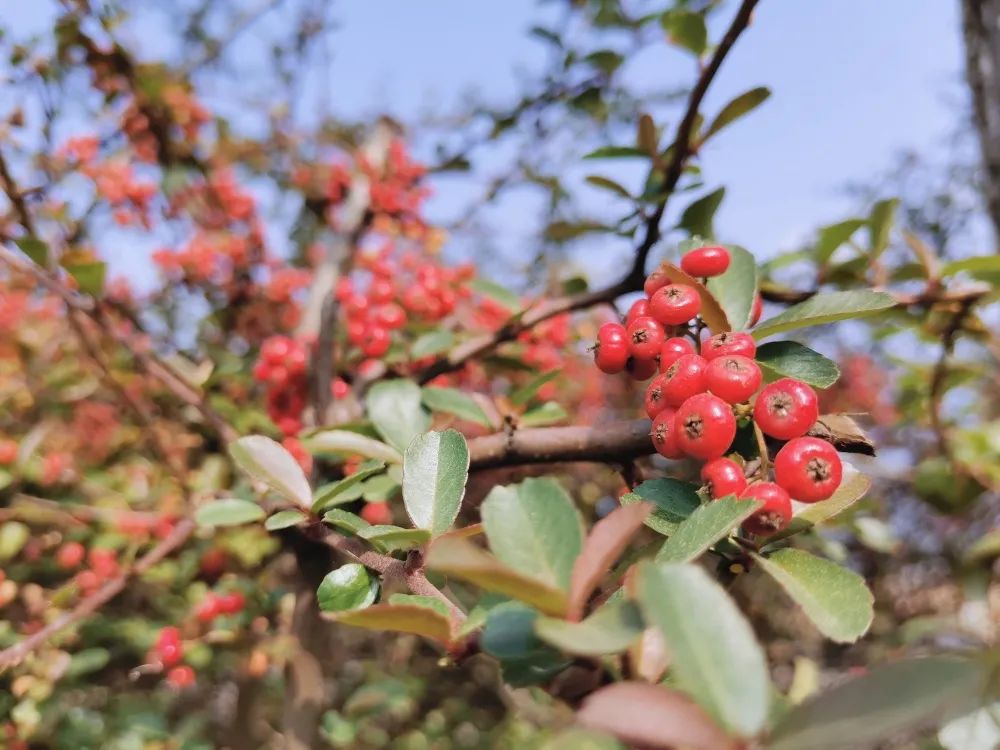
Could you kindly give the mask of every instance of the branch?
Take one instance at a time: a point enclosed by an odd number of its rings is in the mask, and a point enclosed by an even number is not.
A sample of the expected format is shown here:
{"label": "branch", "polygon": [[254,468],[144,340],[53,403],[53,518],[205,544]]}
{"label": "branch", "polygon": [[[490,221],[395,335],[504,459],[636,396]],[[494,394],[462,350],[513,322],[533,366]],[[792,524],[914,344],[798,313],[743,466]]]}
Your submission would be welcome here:
{"label": "branch", "polygon": [[671,157],[664,170],[663,195],[655,210],[646,221],[645,235],[636,249],[631,268],[621,280],[602,289],[554,299],[530,309],[521,316],[512,318],[496,332],[477,337],[456,347],[446,355],[438,359],[420,374],[418,382],[425,383],[437,376],[461,368],[466,362],[491,350],[548,319],[560,314],[604,303],[610,303],[622,295],[642,289],[645,276],[645,264],[650,251],[660,237],[660,225],[669,198],[675,190],[688,161],[695,151],[692,147],[691,139],[701,103],[711,83],[729,52],[749,23],[752,12],[759,0],[744,0],[707,65],[703,68],[688,99],[685,114],[678,127],[669,153]]}
{"label": "branch", "polygon": [[18,664],[32,651],[60,631],[93,614],[124,590],[127,584],[134,578],[140,576],[157,564],[188,540],[196,527],[193,521],[186,519],[179,522],[170,534],[143,556],[127,571],[105,583],[102,587],[79,602],[75,608],[61,615],[41,629],[0,653],[0,673]]}

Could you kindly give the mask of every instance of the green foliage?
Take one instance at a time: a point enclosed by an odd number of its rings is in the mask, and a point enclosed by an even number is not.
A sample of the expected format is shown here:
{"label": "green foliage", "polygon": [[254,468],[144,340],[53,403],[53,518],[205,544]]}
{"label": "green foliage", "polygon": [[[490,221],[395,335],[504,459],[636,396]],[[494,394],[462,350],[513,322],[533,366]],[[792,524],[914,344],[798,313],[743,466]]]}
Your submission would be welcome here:
{"label": "green foliage", "polygon": [[429,432],[414,439],[406,451],[404,458],[402,483],[404,504],[411,519],[418,528],[426,529],[436,536],[448,530],[457,516],[465,491],[465,486],[468,476],[470,457],[465,438],[455,430],[447,430],[443,432]]}
{"label": "green foliage", "polygon": [[354,563],[349,563],[334,569],[325,576],[316,593],[318,606],[323,612],[336,612],[366,608],[374,603],[377,597],[379,588],[378,580],[372,577],[364,566]]}
{"label": "green foliage", "polygon": [[207,527],[240,525],[263,519],[265,515],[264,511],[257,503],[235,498],[228,498],[209,502],[199,507],[195,514],[195,519],[198,525]]}
{"label": "green foliage", "polygon": [[751,331],[755,338],[759,340],[782,332],[854,318],[865,318],[895,306],[895,300],[888,293],[863,290],[822,293],[789,308],[775,317],[763,321]]}
{"label": "green foliage", "polygon": [[792,341],[765,342],[759,346],[755,358],[765,375],[771,380],[786,377],[794,378],[818,388],[826,388],[834,384],[841,375],[837,364],[806,346]]}
{"label": "green foliage", "polygon": [[253,479],[263,483],[289,500],[304,508],[310,508],[312,494],[308,481],[298,463],[282,446],[271,439],[264,436],[255,435],[240,438],[230,445],[229,452],[234,462]]}
{"label": "green foliage", "polygon": [[748,327],[759,286],[759,273],[756,260],[751,253],[741,247],[733,245],[724,245],[730,253],[731,260],[729,268],[722,275],[709,279],[707,289],[719,302],[732,329],[738,331]]}
{"label": "green foliage", "polygon": [[732,495],[700,506],[686,519],[680,523],[660,549],[656,556],[657,562],[689,562],[695,560],[717,542],[725,538],[741,523],[760,507],[760,503],[756,501],[739,500]]}
{"label": "green foliage", "polygon": [[388,443],[401,453],[405,451],[415,437],[427,430],[430,424],[430,416],[421,404],[421,389],[413,381],[402,379],[379,381],[371,387],[365,397],[365,403],[367,414],[381,437]]}

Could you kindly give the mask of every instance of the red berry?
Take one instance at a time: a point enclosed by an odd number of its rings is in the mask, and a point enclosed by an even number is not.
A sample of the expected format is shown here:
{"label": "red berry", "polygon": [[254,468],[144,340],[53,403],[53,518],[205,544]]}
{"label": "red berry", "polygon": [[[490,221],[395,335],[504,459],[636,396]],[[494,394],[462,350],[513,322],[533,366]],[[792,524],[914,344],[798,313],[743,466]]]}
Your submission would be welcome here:
{"label": "red berry", "polygon": [[686,323],[697,315],[701,307],[701,299],[697,291],[691,286],[680,284],[669,284],[655,291],[650,300],[649,311],[656,320],[665,325],[681,325]]}
{"label": "red berry", "polygon": [[648,316],[649,301],[645,298],[640,298],[632,304],[626,316],[625,322],[628,327],[636,318]]}
{"label": "red berry", "polygon": [[0,442],[0,465],[11,465],[17,458],[19,450],[17,442],[10,439],[2,439]]}
{"label": "red berry", "polygon": [[346,330],[348,339],[352,344],[359,345],[366,339],[368,328],[364,321],[358,320],[352,320],[347,322]]}
{"label": "red berry", "polygon": [[692,250],[684,255],[681,261],[681,268],[690,275],[696,277],[711,277],[723,274],[728,268],[730,264],[730,253],[725,247],[707,246]]}
{"label": "red berry", "polygon": [[360,515],[364,520],[373,525],[388,524],[392,522],[392,512],[387,502],[367,502],[363,508]]}
{"label": "red berry", "polygon": [[705,375],[708,363],[700,356],[696,354],[690,354],[682,357],[673,363],[662,375],[662,393],[665,403],[670,406],[677,407],[693,396],[706,390],[706,384]]}
{"label": "red berry", "polygon": [[406,323],[406,314],[402,307],[394,303],[390,302],[380,306],[374,311],[373,318],[375,322],[386,329],[393,330],[400,328]]}
{"label": "red berry", "polygon": [[663,396],[663,386],[664,376],[661,374],[650,381],[645,394],[644,403],[646,414],[651,419],[655,418],[667,405]]}
{"label": "red berry", "polygon": [[695,349],[691,341],[686,338],[677,337],[667,338],[661,347],[659,357],[660,372],[664,372],[675,362],[682,357],[689,354],[696,354]]}
{"label": "red berry", "polygon": [[792,512],[791,500],[787,492],[776,484],[769,482],[760,482],[749,486],[739,495],[740,499],[762,501],[763,505],[742,524],[742,528],[749,533],[764,536],[772,534],[785,528],[791,520]]}
{"label": "red berry", "polygon": [[368,297],[370,301],[379,304],[391,301],[395,295],[395,288],[391,281],[384,278],[376,278],[372,283],[368,291]]}
{"label": "red berry", "polygon": [[600,370],[607,374],[615,374],[624,370],[629,356],[628,341],[625,327],[617,323],[605,323],[598,331],[597,342],[593,350],[595,363]]}
{"label": "red berry", "polygon": [[379,327],[369,327],[366,338],[360,346],[362,352],[366,357],[377,358],[385,354],[388,350],[391,344],[391,335],[387,329]]}
{"label": "red berry", "polygon": [[646,279],[644,283],[644,293],[651,298],[656,291],[670,283],[670,279],[666,274],[659,270],[654,270]]}
{"label": "red berry", "polygon": [[60,547],[56,553],[56,562],[59,567],[64,570],[69,570],[77,568],[82,562],[86,554],[84,546],[78,542],[67,542]]}
{"label": "red berry", "polygon": [[166,668],[176,664],[181,660],[183,653],[183,649],[178,628],[172,626],[168,626],[161,629],[154,646],[155,655]]}
{"label": "red berry", "polygon": [[842,462],[837,452],[832,445],[820,439],[809,437],[793,438],[778,451],[774,464],[775,481],[795,499],[801,502],[810,503],[828,499],[840,485],[842,475]]}
{"label": "red berry", "polygon": [[743,332],[724,332],[713,336],[701,343],[701,355],[706,359],[711,360],[721,356],[738,355],[753,359],[756,353],[756,344],[751,335]]}
{"label": "red berry", "polygon": [[195,609],[195,616],[197,620],[203,623],[207,623],[212,621],[220,614],[219,607],[219,597],[213,593],[208,593]]}
{"label": "red berry", "polygon": [[747,487],[747,480],[741,467],[735,462],[727,458],[721,457],[710,461],[702,466],[700,478],[707,486],[710,495],[714,500],[731,495],[738,495]]}
{"label": "red berry", "polygon": [[369,308],[369,301],[366,297],[359,295],[354,295],[345,301],[345,307],[348,317],[355,318],[361,318],[366,314]]}
{"label": "red berry", "polygon": [[242,593],[236,591],[223,594],[218,597],[218,610],[220,614],[225,614],[230,615],[239,613],[244,609],[245,603],[245,598]]}
{"label": "red berry", "polygon": [[756,362],[743,356],[733,355],[713,359],[708,364],[705,381],[709,391],[730,404],[741,403],[748,400],[758,389],[762,381],[762,373]]}
{"label": "red berry", "polygon": [[731,445],[736,433],[736,422],[731,407],[721,399],[708,393],[700,393],[690,398],[679,407],[676,415],[677,445],[685,454],[703,460],[713,459],[723,455]]}
{"label": "red berry", "polygon": [[654,449],[661,455],[669,459],[678,459],[683,458],[684,454],[678,447],[675,415],[677,410],[667,406],[653,419],[651,433]]}
{"label": "red berry", "polygon": [[166,679],[170,686],[176,689],[183,689],[189,687],[195,683],[196,677],[192,668],[186,665],[182,665],[169,670],[167,674]]}
{"label": "red berry", "polygon": [[634,357],[629,357],[626,366],[626,370],[632,378],[638,381],[644,381],[656,374],[658,366],[656,359],[642,359]]}
{"label": "red berry", "polygon": [[816,394],[811,387],[800,381],[789,378],[783,378],[766,386],[757,397],[754,407],[753,416],[756,423],[765,434],[780,440],[788,440],[805,434],[815,423],[818,418],[818,406]]}
{"label": "red berry", "polygon": [[350,387],[346,381],[338,377],[331,382],[331,393],[335,399],[342,399],[347,397],[350,392]]}
{"label": "red berry", "polygon": [[665,336],[662,326],[650,316],[637,317],[628,327],[627,331],[630,353],[635,357],[641,359],[654,359],[659,353],[661,347],[665,340]]}
{"label": "red berry", "polygon": [[749,323],[750,326],[756,325],[762,315],[763,303],[761,295],[758,293],[755,297],[752,308]]}

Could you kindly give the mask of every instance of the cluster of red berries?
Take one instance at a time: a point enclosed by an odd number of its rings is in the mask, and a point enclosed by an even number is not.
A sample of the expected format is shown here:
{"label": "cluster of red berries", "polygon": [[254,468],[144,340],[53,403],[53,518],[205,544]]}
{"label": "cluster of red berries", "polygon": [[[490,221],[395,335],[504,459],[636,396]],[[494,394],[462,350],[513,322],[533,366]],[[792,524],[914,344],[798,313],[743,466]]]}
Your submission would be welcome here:
{"label": "cluster of red berries", "polygon": [[238,592],[221,593],[209,592],[195,609],[195,616],[201,623],[208,623],[221,616],[237,614],[244,610],[245,602],[244,594]]}
{"label": "cluster of red berries", "polygon": [[[690,284],[672,283],[667,273],[656,271],[648,277],[645,286],[646,297],[633,304],[623,324],[609,323],[601,327],[594,351],[596,365],[605,373],[629,372],[634,378],[644,380],[659,372],[646,388],[645,409],[652,422],[651,435],[656,452],[669,459],[689,457],[705,462],[700,475],[713,499],[734,495],[763,502],[762,507],[742,525],[745,531],[762,536],[785,528],[792,516],[792,499],[809,503],[829,498],[841,483],[842,465],[837,452],[828,442],[805,436],[819,416],[817,397],[810,385],[787,377],[761,387],[763,375],[755,359],[756,344],[751,335],[741,332],[722,333],[699,341],[698,327],[691,325],[702,307],[700,292]],[[736,437],[738,420],[752,420],[765,436],[785,442],[774,459],[774,482],[761,475],[750,482],[740,464],[726,456]],[[721,247],[702,247],[685,254],[680,267],[691,277],[707,278],[725,273],[730,263],[729,251]],[[760,316],[758,303],[753,314],[754,322]]]}
{"label": "cluster of red berries", "polygon": [[195,674],[191,666],[179,664],[185,652],[179,629],[173,626],[168,626],[161,629],[150,653],[150,661],[158,663],[167,671],[165,679],[170,686],[179,690],[193,685],[195,681]]}

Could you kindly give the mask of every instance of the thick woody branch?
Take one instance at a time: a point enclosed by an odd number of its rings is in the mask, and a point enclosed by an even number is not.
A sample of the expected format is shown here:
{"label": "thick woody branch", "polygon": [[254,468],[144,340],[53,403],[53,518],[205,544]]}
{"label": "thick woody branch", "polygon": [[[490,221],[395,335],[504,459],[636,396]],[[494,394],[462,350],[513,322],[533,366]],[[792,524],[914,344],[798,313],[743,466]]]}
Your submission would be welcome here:
{"label": "thick woody branch", "polygon": [[107,582],[97,590],[80,601],[76,607],[58,617],[36,632],[0,653],[0,673],[18,664],[32,651],[57,633],[92,615],[123,591],[130,581],[143,574],[185,543],[195,530],[195,523],[191,520],[182,520],[175,527],[171,533],[142,557],[128,570]]}

